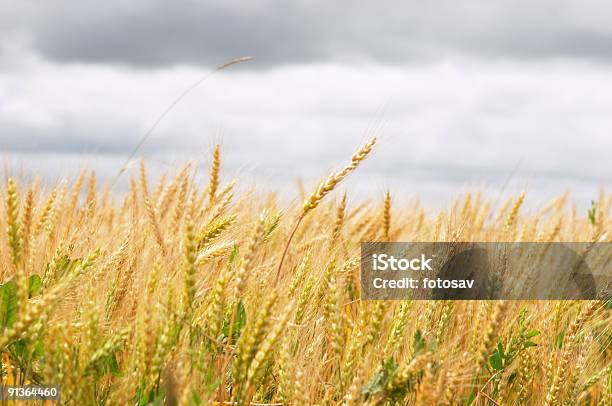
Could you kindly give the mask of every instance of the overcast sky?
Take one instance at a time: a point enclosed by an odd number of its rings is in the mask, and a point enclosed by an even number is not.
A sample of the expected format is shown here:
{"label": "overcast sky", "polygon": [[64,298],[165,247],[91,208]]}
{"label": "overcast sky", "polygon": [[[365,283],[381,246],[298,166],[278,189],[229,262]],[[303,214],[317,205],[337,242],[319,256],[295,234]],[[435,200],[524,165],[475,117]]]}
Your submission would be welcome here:
{"label": "overcast sky", "polygon": [[155,172],[173,170],[182,159],[191,158],[205,169],[213,143],[221,142],[227,176],[247,177],[248,181],[280,187],[299,177],[310,183],[347,159],[356,147],[371,135],[381,136],[380,148],[349,187],[377,195],[389,187],[401,194],[443,203],[472,185],[498,191],[510,175],[512,188],[522,189],[542,201],[569,188],[580,202],[587,202],[612,182],[612,23],[612,2],[606,1],[307,1],[59,1],[36,2],[0,0],[0,146],[5,169],[26,174],[42,173],[48,180],[66,176],[83,165],[99,170],[101,178],[112,178],[144,133],[174,98],[217,65],[234,58],[252,54],[256,59],[213,76],[186,97],[161,123],[141,151]]}

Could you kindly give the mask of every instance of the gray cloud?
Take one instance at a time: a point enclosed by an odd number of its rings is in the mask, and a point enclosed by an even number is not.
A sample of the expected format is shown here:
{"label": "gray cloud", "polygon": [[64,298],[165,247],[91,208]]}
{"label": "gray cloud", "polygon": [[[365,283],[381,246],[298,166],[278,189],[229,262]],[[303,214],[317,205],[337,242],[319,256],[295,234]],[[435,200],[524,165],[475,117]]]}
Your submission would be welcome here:
{"label": "gray cloud", "polygon": [[[581,63],[542,62],[529,64],[515,63],[461,62],[368,69],[337,64],[295,66],[259,72],[239,72],[233,75],[219,75],[189,96],[166,117],[141,150],[142,154],[180,152],[202,154],[213,142],[220,141],[236,162],[265,163],[272,170],[285,172],[299,162],[300,171],[308,164],[318,172],[322,162],[338,163],[366,137],[376,134],[384,138],[379,149],[388,172],[414,165],[438,166],[442,168],[466,166],[510,170],[521,160],[524,167],[534,171],[609,179],[610,167],[608,156],[612,140],[609,136],[612,120],[608,112],[612,97],[612,74],[604,67]],[[26,70],[0,74],[0,152],[45,152],[61,156],[78,152],[128,156],[143,134],[180,90],[203,74],[202,70],[185,67],[152,71],[41,62]]]}
{"label": "gray cloud", "polygon": [[[94,124],[83,122],[63,123],[57,126],[50,126],[43,129],[20,122],[13,122],[0,119],[0,152],[15,151],[29,153],[43,152],[58,155],[82,153],[87,154],[128,156],[133,151],[143,134],[133,122],[115,122],[110,125],[98,118]],[[142,155],[162,153],[170,149],[174,152],[187,152],[203,146],[202,142],[189,137],[181,137],[180,142],[168,147],[172,134],[162,134],[162,136],[150,136],[138,150]]]}
{"label": "gray cloud", "polygon": [[111,63],[138,66],[165,66],[178,64],[211,65],[242,55],[256,55],[257,61],[249,64],[250,68],[266,67],[289,63],[317,62],[333,60],[348,61],[371,60],[385,64],[463,55],[491,58],[561,58],[608,59],[612,57],[612,27],[604,17],[612,12],[612,2],[543,1],[527,2],[509,0],[464,2],[439,0],[435,1],[314,1],[262,1],[255,4],[242,1],[129,1],[110,0],[102,3],[86,1],[59,1],[0,6],[0,30],[5,38],[22,38],[34,51],[51,60],[66,62]]}
{"label": "gray cloud", "polygon": [[[70,125],[48,127],[43,129],[22,123],[0,120],[0,151],[11,151],[32,152],[43,151],[54,154],[77,153],[116,154],[129,154],[130,146],[120,141],[131,135],[125,128],[117,126],[113,129],[107,128],[85,128],[81,125],[76,126]],[[148,143],[146,150],[157,149],[155,145]],[[88,136],[82,136],[85,132]]]}

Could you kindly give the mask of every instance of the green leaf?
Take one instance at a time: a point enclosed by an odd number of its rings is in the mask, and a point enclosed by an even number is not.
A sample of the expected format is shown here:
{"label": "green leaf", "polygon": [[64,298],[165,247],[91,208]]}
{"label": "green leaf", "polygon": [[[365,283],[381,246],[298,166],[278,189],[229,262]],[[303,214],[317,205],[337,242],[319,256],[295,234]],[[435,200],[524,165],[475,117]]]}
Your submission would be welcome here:
{"label": "green leaf", "polygon": [[236,315],[236,319],[235,321],[233,330],[239,335],[243,328],[246,324],[247,320],[247,317],[243,302],[242,303],[242,299],[237,305]]}
{"label": "green leaf", "polygon": [[44,356],[44,345],[43,341],[40,339],[34,343],[32,354],[31,356],[33,360],[38,359]]}
{"label": "green leaf", "polygon": [[472,390],[470,394],[466,400],[465,405],[468,406],[472,404],[476,398],[476,389],[472,389]]}
{"label": "green leaf", "polygon": [[11,352],[16,358],[23,359],[27,358],[27,346],[24,340],[20,339],[16,341],[11,344],[10,348]]}
{"label": "green leaf", "polygon": [[156,391],[153,389],[151,389],[147,392],[145,392],[143,387],[141,386],[140,386],[137,391],[136,396],[137,401],[136,404],[139,405],[153,405],[157,404],[156,399]]}
{"label": "green leaf", "polygon": [[36,295],[41,291],[42,287],[42,281],[39,275],[33,275],[29,277],[28,284],[28,294],[30,298],[34,297]]}
{"label": "green leaf", "polygon": [[394,359],[391,356],[383,365],[381,369],[374,375],[363,389],[362,394],[367,398],[378,393],[382,392],[389,381],[390,381],[398,367],[398,365]]}
{"label": "green leaf", "polygon": [[207,385],[206,388],[207,393],[211,394],[217,390],[221,383],[221,378],[217,378],[215,381]]}
{"label": "green leaf", "polygon": [[565,330],[564,330],[558,334],[555,338],[555,344],[558,348],[562,348],[563,347],[565,332]]}
{"label": "green leaf", "polygon": [[203,404],[202,401],[202,400],[198,393],[193,390],[190,390],[190,394],[188,398],[189,403],[187,404],[192,405],[199,405]]}
{"label": "green leaf", "polygon": [[414,355],[416,355],[420,352],[426,348],[426,342],[422,335],[422,334],[420,330],[416,330],[415,334],[414,335]]}
{"label": "green leaf", "polygon": [[105,364],[105,371],[106,371],[117,377],[122,375],[121,373],[118,363],[116,359],[116,355],[115,354],[111,354],[108,358]]}
{"label": "green leaf", "polygon": [[109,373],[114,376],[118,377],[122,375],[117,361],[115,353],[111,353],[106,356],[100,359],[92,366],[92,370],[101,376]]}
{"label": "green leaf", "polygon": [[358,293],[355,287],[351,281],[348,282],[346,288],[349,299],[352,301],[356,299],[358,295]]}
{"label": "green leaf", "polygon": [[498,343],[497,350],[499,355],[502,360],[507,357],[506,356],[504,350],[503,345],[501,341],[501,339]]}
{"label": "green leaf", "polygon": [[495,351],[489,358],[489,362],[491,366],[494,370],[499,371],[503,369],[503,359],[499,352]]}
{"label": "green leaf", "polygon": [[539,335],[540,333],[540,331],[536,330],[532,330],[528,332],[527,332],[525,336],[526,339],[532,338]]}
{"label": "green leaf", "polygon": [[524,348],[527,348],[537,346],[537,344],[531,341],[526,341],[523,345]]}
{"label": "green leaf", "polygon": [[11,327],[15,320],[17,315],[17,302],[16,285],[12,280],[0,286],[0,301],[0,319],[1,327],[4,329]]}
{"label": "green leaf", "polygon": [[232,335],[231,340],[229,340],[229,321],[225,322],[222,329],[223,336],[234,345],[237,341],[241,334],[242,330],[245,326],[247,322],[247,317],[245,308],[241,300],[237,305],[235,318],[234,323],[232,329]]}

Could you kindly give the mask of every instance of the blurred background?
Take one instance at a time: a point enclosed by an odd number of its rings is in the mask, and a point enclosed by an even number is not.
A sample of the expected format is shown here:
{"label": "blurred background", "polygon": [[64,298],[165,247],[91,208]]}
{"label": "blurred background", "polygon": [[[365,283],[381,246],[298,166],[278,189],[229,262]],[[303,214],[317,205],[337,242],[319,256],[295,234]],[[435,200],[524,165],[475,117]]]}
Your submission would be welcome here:
{"label": "blurred background", "polygon": [[[611,1],[378,1],[167,1],[139,0],[20,2],[0,0],[0,150],[4,176],[17,175],[28,178],[38,174],[46,180],[73,179],[81,168],[96,169],[100,181],[112,180],[147,130],[178,95],[224,61],[251,54],[255,59],[211,76],[177,105],[139,150],[151,173],[174,172],[189,158],[198,168],[199,177],[205,181],[213,144],[221,143],[224,179],[238,177],[242,186],[278,190],[290,199],[297,195],[296,180],[301,179],[309,189],[319,178],[346,162],[356,148],[374,134],[380,138],[380,146],[346,186],[351,195],[378,198],[389,187],[397,197],[418,198],[429,204],[444,206],[460,193],[476,188],[496,196],[526,190],[529,204],[539,205],[568,190],[582,208],[612,183],[612,24]],[[137,166],[131,164],[116,189],[122,190]]]}

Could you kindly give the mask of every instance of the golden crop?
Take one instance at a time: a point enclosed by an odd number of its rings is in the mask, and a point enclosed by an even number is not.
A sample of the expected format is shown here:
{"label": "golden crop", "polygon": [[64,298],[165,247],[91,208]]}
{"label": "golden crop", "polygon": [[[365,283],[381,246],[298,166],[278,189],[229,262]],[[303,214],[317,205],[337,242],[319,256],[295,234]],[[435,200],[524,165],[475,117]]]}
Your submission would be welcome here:
{"label": "golden crop", "polygon": [[486,197],[473,193],[455,201],[451,208],[434,214],[418,203],[402,204],[389,194],[362,203],[352,202],[349,196],[327,196],[367,157],[376,142],[375,138],[360,149],[346,166],[324,178],[312,193],[300,197],[304,204],[281,205],[274,196],[235,190],[235,182],[220,184],[221,157],[216,146],[207,187],[199,188],[189,164],[171,179],[164,177],[155,185],[149,184],[144,164],[124,197],[97,186],[95,174],[84,172],[72,183],[62,182],[54,187],[9,179],[3,192],[5,203],[2,215],[0,317],[3,383],[60,384],[62,403],[74,405],[180,404],[324,404],[521,405],[612,405],[612,335],[609,301],[360,301],[359,270],[359,242],[382,240],[413,241],[609,241],[611,196],[601,195],[590,213],[578,213],[565,194],[532,216],[521,215],[525,194],[512,198],[496,210]]}

